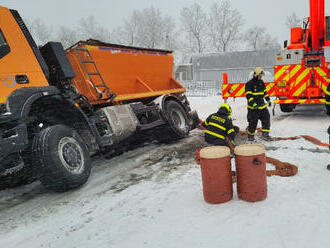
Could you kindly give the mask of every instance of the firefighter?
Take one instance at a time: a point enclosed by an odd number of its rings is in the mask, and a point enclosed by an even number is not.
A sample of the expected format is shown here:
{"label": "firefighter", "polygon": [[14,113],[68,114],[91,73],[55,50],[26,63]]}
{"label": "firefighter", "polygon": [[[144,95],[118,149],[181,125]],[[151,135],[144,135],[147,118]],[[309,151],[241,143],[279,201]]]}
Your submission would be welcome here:
{"label": "firefighter", "polygon": [[[330,83],[329,83],[325,92],[325,100],[327,115],[330,116]],[[329,136],[329,144],[330,142],[330,125],[328,129],[328,131],[327,129]],[[329,148],[330,150],[330,147]]]}
{"label": "firefighter", "polygon": [[205,141],[210,144],[214,145],[225,146],[231,146],[225,141],[227,136],[232,145],[234,145],[234,139],[236,135],[239,131],[239,127],[233,125],[231,117],[232,115],[232,111],[231,107],[227,104],[222,104],[216,113],[211,114],[202,124],[205,128]]}
{"label": "firefighter", "polygon": [[261,77],[264,75],[264,71],[261,67],[256,67],[253,74],[253,78],[246,83],[245,88],[245,92],[248,104],[248,110],[247,119],[249,124],[248,129],[248,141],[254,141],[254,137],[258,122],[259,119],[262,124],[262,138],[266,140],[271,140],[271,137],[269,136],[270,128],[270,115],[266,105],[264,99],[268,102],[268,106],[271,107],[271,102],[269,97],[264,83]]}

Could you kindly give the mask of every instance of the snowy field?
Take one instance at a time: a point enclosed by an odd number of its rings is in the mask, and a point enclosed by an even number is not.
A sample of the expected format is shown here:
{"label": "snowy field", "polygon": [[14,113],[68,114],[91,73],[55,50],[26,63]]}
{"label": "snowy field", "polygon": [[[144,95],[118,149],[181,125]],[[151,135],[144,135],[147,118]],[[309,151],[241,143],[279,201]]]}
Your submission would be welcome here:
{"label": "snowy field", "polygon": [[[202,131],[194,129],[189,137],[174,144],[153,144],[125,153],[120,156],[107,160],[101,158],[95,159],[91,177],[85,186],[79,189],[60,194],[47,191],[37,182],[18,188],[0,191],[0,248],[15,248],[59,247],[68,248],[80,247],[115,248],[186,248],[217,248],[221,247],[254,248],[330,247],[329,229],[330,225],[330,172],[325,168],[330,162],[329,148],[317,146],[303,139],[288,141],[276,141],[264,143],[266,150],[266,155],[299,166],[298,174],[292,177],[283,177],[273,176],[267,178],[268,196],[264,201],[252,203],[239,200],[236,193],[236,184],[234,184],[234,199],[226,203],[214,205],[206,203],[203,199],[200,168],[194,160],[195,149],[204,145]],[[298,106],[293,113],[282,113],[276,107],[276,115],[272,116],[271,136],[286,137],[304,135],[309,135],[328,143],[327,129],[330,123],[322,104],[314,106]],[[221,103],[220,96],[203,98],[193,97],[189,98],[193,108],[197,110],[202,119],[215,112]],[[242,129],[246,129],[246,99],[238,99],[228,102],[233,108],[234,123]]]}

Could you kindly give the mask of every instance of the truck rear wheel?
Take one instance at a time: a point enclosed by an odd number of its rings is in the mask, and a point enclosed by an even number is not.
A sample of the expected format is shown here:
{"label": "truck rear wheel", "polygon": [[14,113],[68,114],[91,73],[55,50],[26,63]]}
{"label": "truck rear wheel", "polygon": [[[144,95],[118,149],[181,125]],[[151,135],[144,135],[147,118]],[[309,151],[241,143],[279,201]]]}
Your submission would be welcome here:
{"label": "truck rear wheel", "polygon": [[282,112],[292,112],[296,106],[295,104],[280,104],[280,108]]}
{"label": "truck rear wheel", "polygon": [[172,100],[170,100],[165,103],[165,115],[169,125],[170,131],[171,129],[170,135],[174,138],[181,138],[186,137],[189,133],[190,130],[189,119],[186,112],[182,106],[177,102]]}
{"label": "truck rear wheel", "polygon": [[91,169],[91,164],[88,151],[86,146],[77,132],[67,126],[61,125],[54,125],[42,130],[39,135],[36,136],[33,143],[33,161],[40,168],[40,174],[39,178],[41,182],[47,189],[60,192],[66,191],[83,185],[89,177]]}

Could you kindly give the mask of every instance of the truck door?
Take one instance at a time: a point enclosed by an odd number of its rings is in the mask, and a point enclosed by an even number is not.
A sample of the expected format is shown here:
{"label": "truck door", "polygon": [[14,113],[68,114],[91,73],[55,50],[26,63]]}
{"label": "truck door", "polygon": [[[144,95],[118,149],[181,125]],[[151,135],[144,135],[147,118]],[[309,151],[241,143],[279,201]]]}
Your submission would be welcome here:
{"label": "truck door", "polygon": [[16,90],[23,87],[33,87],[48,86],[48,82],[46,76],[48,69],[43,63],[43,60],[38,49],[33,40],[30,34],[19,15],[17,11],[11,10],[0,6],[0,104],[5,102],[9,95]]}

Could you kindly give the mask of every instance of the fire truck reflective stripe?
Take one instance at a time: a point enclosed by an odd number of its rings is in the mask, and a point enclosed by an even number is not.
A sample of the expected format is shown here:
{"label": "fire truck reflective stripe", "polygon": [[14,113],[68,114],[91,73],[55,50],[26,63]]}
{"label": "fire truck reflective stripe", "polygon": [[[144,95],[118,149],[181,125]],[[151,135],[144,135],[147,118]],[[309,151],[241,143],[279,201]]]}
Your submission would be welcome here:
{"label": "fire truck reflective stripe", "polygon": [[[281,70],[275,71],[275,81],[280,81],[293,82],[296,77],[302,72],[303,72],[303,70],[301,71],[301,65],[293,65],[289,66],[283,66],[283,67]],[[287,69],[284,74],[278,75],[278,74],[282,73],[282,70],[283,68],[287,68]],[[297,72],[299,72],[300,70],[300,73]],[[287,73],[288,72],[290,73]]]}
{"label": "fire truck reflective stripe", "polygon": [[[238,83],[236,84],[223,84],[222,87],[222,92],[223,98],[234,97],[245,97],[246,94],[251,93],[251,91],[249,92],[245,92],[245,83]],[[269,96],[274,96],[275,94],[275,85],[272,81],[271,83],[265,83],[266,88]]]}
{"label": "fire truck reflective stripe", "polygon": [[222,92],[223,97],[227,97],[230,95],[228,93],[229,87],[224,87],[223,85]]}
{"label": "fire truck reflective stripe", "polygon": [[299,75],[300,74],[296,74],[301,70],[301,65],[297,65],[293,66],[292,70],[290,70],[290,71],[284,79],[286,81],[291,81],[294,77]]}
{"label": "fire truck reflective stripe", "polygon": [[320,67],[314,67],[314,68],[320,76],[325,77],[327,76],[327,73]]}
{"label": "fire truck reflective stripe", "polygon": [[241,97],[245,95],[244,92],[244,88],[245,84],[230,84],[226,85],[223,85],[223,97]]}
{"label": "fire truck reflective stripe", "polygon": [[274,100],[274,104],[290,104],[307,103],[314,103],[318,104],[321,103],[325,103],[325,100],[323,99],[292,99],[280,100],[276,99],[278,100]]}
{"label": "fire truck reflective stripe", "polygon": [[275,84],[273,83],[267,83],[265,84],[267,91],[268,95],[270,96],[274,96],[275,94],[275,86],[274,88]]}
{"label": "fire truck reflective stripe", "polygon": [[330,79],[327,78],[327,73],[320,67],[316,67],[313,69],[315,69],[318,75],[320,75],[321,79],[320,77],[320,84],[322,84],[317,86],[321,87],[324,92],[326,92],[327,85],[330,83]]}
{"label": "fire truck reflective stripe", "polygon": [[279,79],[278,81],[291,81],[291,78],[295,76],[294,75],[301,69],[301,66],[299,65],[291,65],[287,70],[284,75],[280,78]]}
{"label": "fire truck reflective stripe", "polygon": [[208,130],[206,130],[205,133],[207,133],[213,136],[217,137],[221,139],[225,139],[224,136],[221,135],[210,131]]}
{"label": "fire truck reflective stripe", "polygon": [[222,126],[212,122],[210,122],[209,125],[212,126],[213,126],[222,130],[226,131],[226,128]]}
{"label": "fire truck reflective stripe", "polygon": [[292,74],[289,81],[288,81],[289,83],[294,85],[294,84],[299,76],[306,70],[303,68],[300,67],[302,66],[297,67],[300,69],[293,75]]}
{"label": "fire truck reflective stripe", "polygon": [[309,68],[307,69],[306,69],[300,74],[295,83],[295,85],[293,89],[292,90],[292,96],[301,96],[302,93],[305,89],[306,91],[306,82],[309,75],[308,75],[311,69]]}
{"label": "fire truck reflective stripe", "polygon": [[238,91],[236,95],[239,96],[244,96],[245,91],[244,93],[245,90],[244,87],[241,87],[239,91]]}
{"label": "fire truck reflective stripe", "polygon": [[327,89],[325,89],[324,92],[326,95],[330,95],[330,91],[327,91]]}
{"label": "fire truck reflective stripe", "polygon": [[290,66],[282,66],[277,72],[276,70],[275,77],[275,81],[278,81],[281,76],[283,77],[284,74],[289,67]]}
{"label": "fire truck reflective stripe", "polygon": [[237,93],[241,92],[244,92],[244,85],[242,84],[238,84],[233,87],[234,89],[232,93],[233,96],[242,96]]}

